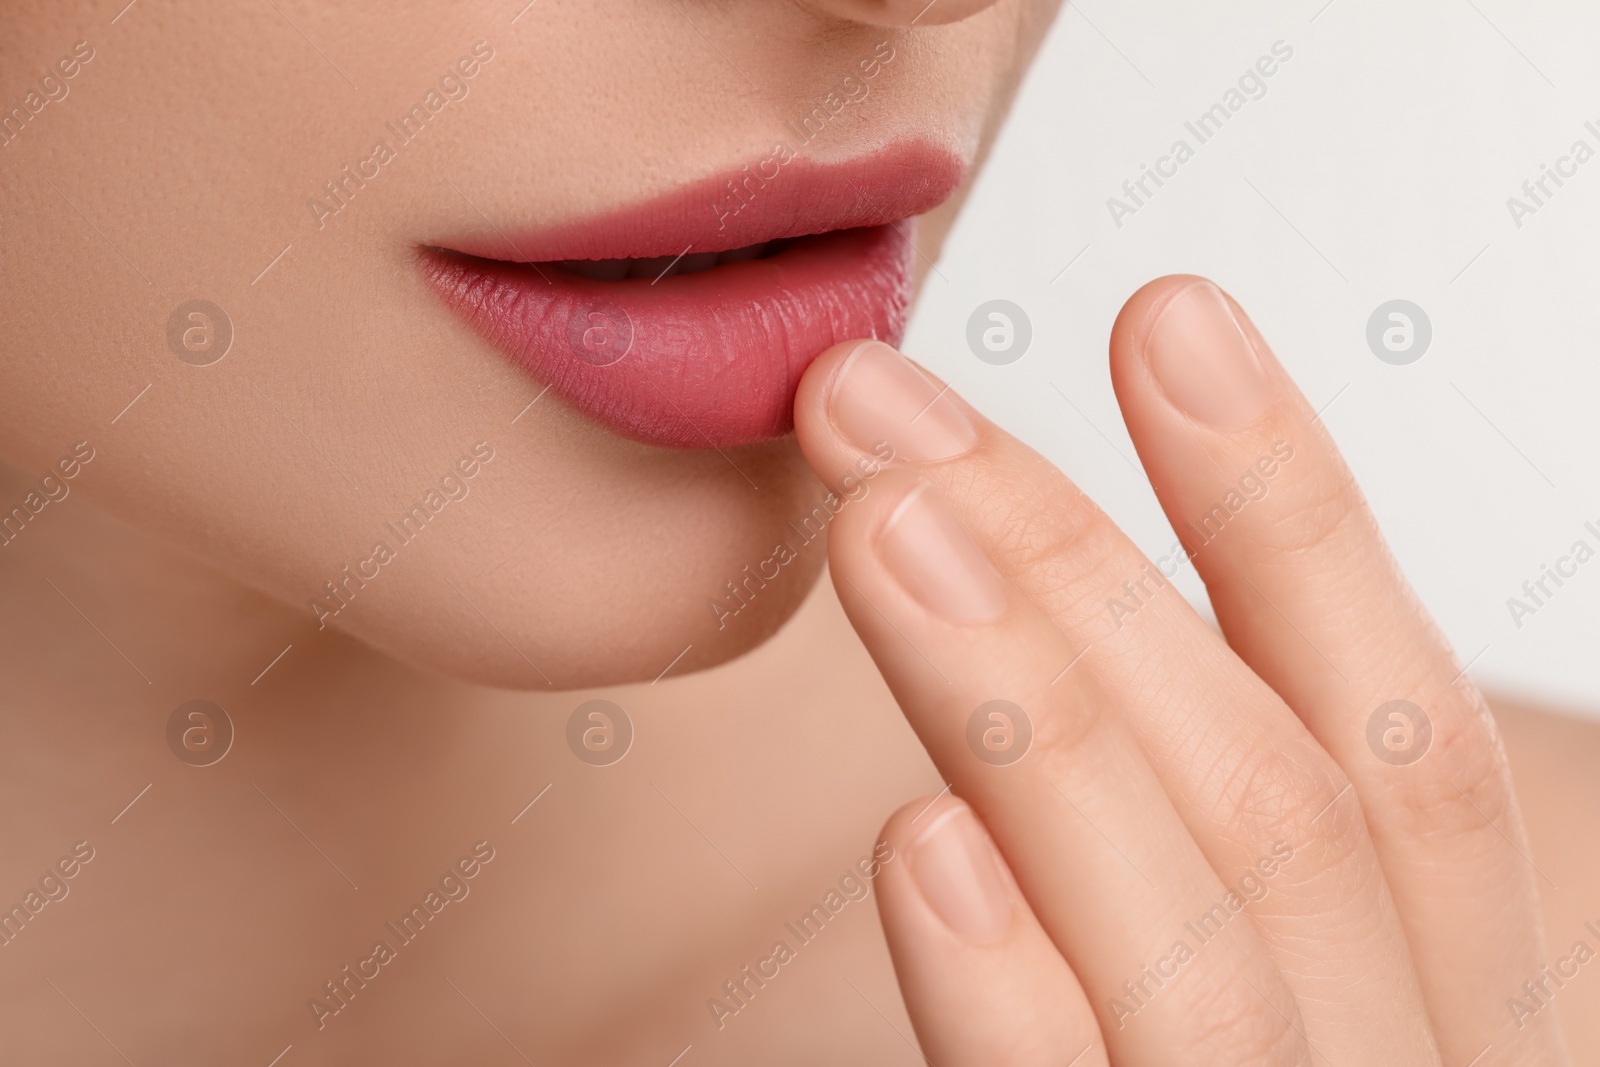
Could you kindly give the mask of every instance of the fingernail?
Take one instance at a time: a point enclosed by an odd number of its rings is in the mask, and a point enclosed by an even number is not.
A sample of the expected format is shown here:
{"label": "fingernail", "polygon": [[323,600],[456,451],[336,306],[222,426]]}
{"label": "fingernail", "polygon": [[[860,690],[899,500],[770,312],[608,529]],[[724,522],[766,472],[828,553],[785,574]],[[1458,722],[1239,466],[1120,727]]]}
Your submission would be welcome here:
{"label": "fingernail", "polygon": [[1197,421],[1223,429],[1236,429],[1258,420],[1265,412],[1272,394],[1262,362],[1220,290],[1210,282],[1198,281],[1172,296],[1159,314],[1146,341],[1146,357],[1153,374],[1168,400]]}
{"label": "fingernail", "polygon": [[886,344],[874,341],[862,344],[840,365],[830,395],[830,408],[836,428],[862,451],[873,451],[880,441],[889,443],[896,457],[914,462],[931,462],[953,458],[970,450],[978,441],[978,431],[967,414],[951,396],[941,396],[941,388],[926,378],[908,359]]}
{"label": "fingernail", "polygon": [[915,841],[911,850],[911,869],[922,895],[932,909],[955,934],[970,944],[985,945],[1001,941],[1010,930],[1012,903],[1000,870],[1000,857],[987,834],[964,804],[942,813]]}
{"label": "fingernail", "polygon": [[1007,605],[1003,581],[949,506],[925,482],[912,489],[887,520],[878,537],[877,549],[888,571],[911,596],[933,613],[955,623],[983,623],[998,617]]}

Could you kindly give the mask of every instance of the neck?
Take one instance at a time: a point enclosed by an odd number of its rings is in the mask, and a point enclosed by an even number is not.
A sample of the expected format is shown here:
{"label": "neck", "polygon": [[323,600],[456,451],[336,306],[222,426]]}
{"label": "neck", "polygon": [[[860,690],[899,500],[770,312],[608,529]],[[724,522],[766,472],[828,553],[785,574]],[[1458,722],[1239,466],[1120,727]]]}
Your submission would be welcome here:
{"label": "neck", "polygon": [[[402,666],[333,631],[320,631],[306,614],[255,591],[97,509],[80,491],[48,504],[0,549],[0,595],[15,608],[9,623],[21,645],[50,645],[76,668],[75,682],[92,675],[98,688],[141,705],[224,692],[245,703],[257,703],[268,694],[277,702],[297,701],[347,675],[372,681],[412,674]],[[21,500],[34,486],[14,471],[0,468],[0,501]]]}
{"label": "neck", "polygon": [[[137,972],[111,976],[119,989],[149,981],[149,952],[185,946],[155,978],[179,1000],[191,976],[225,971],[247,915],[274,917],[248,951],[271,964],[253,975],[250,1003],[285,1008],[259,1024],[270,1034],[322,1035],[302,1006],[372,946],[462,856],[484,841],[496,856],[438,928],[404,953],[455,952],[482,987],[516,988],[563,1022],[555,1040],[583,1060],[640,1059],[676,1039],[730,975],[784,934],[782,923],[870,847],[883,814],[906,797],[939,785],[824,585],[778,639],[717,671],[591,693],[513,693],[421,674],[142,535],[75,493],[46,507],[0,554],[0,666],[0,751],[10,755],[0,801],[28,814],[7,843],[19,878],[84,839],[98,854],[66,904],[24,935],[54,953],[101,952],[108,937]],[[416,989],[384,977],[328,1025],[328,1031],[385,1050],[392,1019],[436,1000],[442,979]],[[591,695],[617,701],[634,721],[635,743],[623,761],[597,768],[568,751],[567,718]],[[225,757],[201,768],[178,757],[167,737],[174,710],[196,698],[221,706],[235,730]],[[862,969],[883,964],[864,910],[828,938]],[[805,997],[772,997],[740,1027],[783,1026],[811,1010]],[[26,493],[26,481],[0,472],[0,501]],[[199,879],[227,890],[176,897],[172,888]],[[216,942],[191,936],[194,929],[232,932]]]}

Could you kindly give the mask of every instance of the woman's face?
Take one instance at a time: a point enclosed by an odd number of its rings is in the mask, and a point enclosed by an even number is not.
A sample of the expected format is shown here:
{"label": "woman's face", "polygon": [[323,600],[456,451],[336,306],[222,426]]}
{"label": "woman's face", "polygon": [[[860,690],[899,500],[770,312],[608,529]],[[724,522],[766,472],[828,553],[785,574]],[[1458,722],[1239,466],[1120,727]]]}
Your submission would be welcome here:
{"label": "woman's face", "polygon": [[870,490],[870,479],[826,488],[812,479],[787,429],[794,379],[828,343],[874,334],[897,340],[915,275],[927,265],[1055,5],[1051,0],[937,0],[931,5],[839,0],[560,0],[322,5],[293,0],[241,5],[171,0],[62,5],[37,0],[0,15],[0,316],[7,338],[0,449],[39,492],[3,502],[2,539],[48,537],[50,498],[72,489],[302,612],[309,628],[338,628],[406,660],[483,683],[565,688],[641,679],[724,661],[771,635],[807,592],[824,560],[819,538],[832,514]]}

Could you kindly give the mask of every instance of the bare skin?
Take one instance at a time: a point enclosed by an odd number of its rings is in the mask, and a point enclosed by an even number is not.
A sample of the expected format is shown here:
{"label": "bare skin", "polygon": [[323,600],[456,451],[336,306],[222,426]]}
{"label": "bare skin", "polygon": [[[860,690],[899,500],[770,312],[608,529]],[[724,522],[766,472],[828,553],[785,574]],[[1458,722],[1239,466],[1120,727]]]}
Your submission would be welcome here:
{"label": "bare skin", "polygon": [[[905,859],[879,879],[886,934],[925,1054],[945,1065],[1198,1062],[1231,1064],[1570,1062],[1553,998],[1594,958],[1594,934],[1551,948],[1508,756],[1488,704],[1405,582],[1335,446],[1242,308],[1206,279],[1175,275],[1146,284],[1125,303],[1110,336],[1111,373],[1123,415],[1153,488],[1216,608],[1220,635],[1169,590],[1173,559],[1149,560],[1067,478],[885,344],[837,345],[807,372],[795,408],[806,457],[830,483],[876,476],[876,492],[830,527],[831,574],[848,614],[951,790],[905,805],[886,824],[884,841]],[[873,466],[876,439],[896,446],[892,471]]]}
{"label": "bare skin", "polygon": [[[891,34],[906,58],[817,156],[844,159],[906,134],[948,142],[976,169],[1056,4],[1015,1],[596,4],[503,5],[225,11],[208,5],[17,6],[0,43],[7,70],[47,69],[85,33],[98,50],[1,159],[6,367],[0,398],[0,500],[15,501],[86,434],[96,457],[0,556],[0,734],[5,740],[0,905],[26,907],[0,946],[0,1027],[8,1054],[24,1062],[317,1063],[921,1063],[901,990],[925,975],[903,954],[897,976],[877,913],[906,869],[903,854],[876,859],[873,892],[856,899],[886,816],[944,781],[866,650],[826,582],[820,540],[727,631],[711,632],[702,597],[825,491],[791,439],[740,452],[768,490],[755,498],[716,453],[648,449],[603,433],[553,398],[508,430],[539,392],[431,303],[409,262],[427,233],[493,218],[520,224],[586,217],[737,164],[864,48]],[[1501,718],[1538,877],[1498,857],[1539,891],[1551,953],[1577,937],[1600,876],[1575,813],[1594,811],[1596,727],[1513,707]],[[318,630],[304,599],[388,503],[411,494],[492,424],[497,460],[450,532],[416,551],[333,628]],[[497,57],[431,138],[325,228],[304,216],[304,197],[480,35]],[[238,319],[239,349],[203,375],[170,359],[158,340],[169,310],[203,283]],[[593,767],[568,742],[568,717],[590,696],[617,701],[633,721],[634,744],[621,763]],[[237,732],[225,757],[208,767],[184,763],[167,739],[174,708],[196,698],[221,704]],[[837,888],[850,902],[764,986],[747,975],[798,917]],[[1542,1033],[1561,1017],[1578,1063],[1598,1053],[1587,971],[1535,1019]],[[965,194],[965,187],[919,230],[924,274]],[[432,892],[427,926],[412,943],[389,928]],[[850,503],[849,521],[882,505],[903,468]],[[1363,990],[1339,987],[1325,1001],[1337,1009]],[[965,1010],[947,1016],[978,1028],[991,1017]],[[917,1036],[940,1057],[924,1010]]]}
{"label": "bare skin", "polygon": [[[790,439],[747,449],[738,460],[767,490],[756,497],[718,454],[653,450],[605,435],[552,397],[511,425],[541,391],[455,323],[414,275],[415,244],[435,229],[582,219],[739,165],[885,35],[916,48],[810,151],[819,159],[850,159],[906,134],[953,144],[976,169],[1056,4],[608,5],[544,2],[467,9],[420,2],[369,12],[138,7],[82,13],[40,2],[7,13],[6,68],[46,71],[81,37],[93,53],[3,155],[6,387],[0,394],[5,499],[19,498],[82,437],[96,456],[0,559],[10,835],[0,866],[17,902],[79,840],[97,851],[47,911],[2,949],[0,1012],[10,1051],[47,1060],[126,1052],[136,1061],[268,1060],[293,1043],[285,1062],[521,1062],[494,1026],[538,1061],[667,1060],[692,1041],[697,1062],[812,1062],[846,1048],[883,1063],[908,1050],[829,968],[813,965],[755,1011],[716,1031],[704,1005],[797,908],[860,856],[894,803],[937,782],[865,657],[814,585],[825,558],[818,543],[726,631],[707,633],[706,596],[824,494]],[[331,628],[319,631],[304,602],[388,504],[411,495],[482,436],[497,450],[452,531],[420,549]],[[479,38],[496,51],[463,99],[342,217],[314,225],[305,198]],[[463,902],[323,1028],[308,1003],[480,839],[498,850]],[[568,750],[564,724],[583,693],[518,694],[483,686],[498,681],[549,689],[535,662],[566,684],[654,679],[690,640],[696,646],[657,687],[603,689],[635,718],[639,736],[625,762],[595,769]],[[240,330],[230,357],[199,374],[145,345],[201,278]],[[217,701],[238,725],[236,745],[215,767],[184,766],[164,741],[172,709],[195,697]],[[832,955],[892,1015],[896,989],[869,902],[809,955]],[[964,189],[919,228],[922,270],[935,257]],[[716,675],[691,673],[759,646],[805,601],[812,605],[776,644]],[[773,799],[724,823],[737,790]],[[759,894],[699,836],[698,825],[763,889]],[[600,123],[590,110],[598,84],[616,91]],[[193,152],[245,137],[245,152]],[[740,70],[762,72],[754,95]]]}
{"label": "bare skin", "polygon": [[[1530,860],[1538,865],[1540,893],[1551,951],[1562,957],[1569,953],[1572,942],[1591,937],[1584,924],[1599,924],[1594,904],[1600,892],[1600,850],[1592,840],[1593,813],[1600,810],[1600,784],[1592,770],[1600,756],[1600,728],[1590,718],[1508,697],[1491,697],[1506,744],[1528,828],[1531,848]],[[1562,1020],[1576,1062],[1590,1062],[1600,1055],[1600,985],[1584,968],[1578,978],[1558,990],[1551,1007]]]}
{"label": "bare skin", "polygon": [[[49,549],[0,569],[9,602],[0,660],[8,680],[7,750],[19,754],[3,785],[11,827],[0,882],[17,900],[72,843],[88,839],[96,856],[0,956],[0,1017],[13,1055],[87,1062],[110,1051],[73,1004],[136,1062],[268,1061],[290,1042],[297,1062],[522,1063],[445,979],[449,979],[535,1062],[665,1062],[690,1042],[698,1063],[807,1063],[849,1052],[864,1062],[898,1062],[910,1050],[843,981],[848,978],[906,1028],[871,901],[858,905],[769,996],[718,1032],[704,1004],[871,846],[885,812],[938,779],[824,586],[776,643],[722,670],[606,693],[634,717],[634,750],[609,768],[579,763],[563,738],[567,717],[585,694],[545,696],[488,690],[412,671],[345,638],[319,639],[298,613],[240,589],[72,497],[54,515]],[[460,901],[321,1030],[307,1003],[375,940],[480,839],[497,851]],[[199,696],[223,705],[238,728],[233,750],[214,767],[187,767],[168,750],[163,733],[173,707]],[[252,687],[278,648],[298,647]]]}
{"label": "bare skin", "polygon": [[[5,953],[0,1016],[16,1054],[95,1063],[111,1052],[46,978],[139,1063],[159,1052],[177,1064],[274,1055],[290,1042],[301,1062],[340,1063],[360,1054],[406,1056],[410,1062],[522,1063],[444,980],[451,979],[535,1062],[629,1062],[693,1044],[698,1063],[807,1063],[848,1053],[854,1063],[921,1063],[873,1007],[910,1034],[874,905],[856,906],[761,997],[718,1032],[703,1006],[871,845],[885,816],[910,796],[939,789],[938,778],[825,583],[772,645],[724,669],[621,695],[639,729],[634,752],[610,768],[580,765],[561,740],[566,715],[579,700],[477,690],[394,668],[349,642],[308,662],[286,659],[254,688],[249,683],[265,664],[258,650],[195,621],[216,610],[251,616],[285,644],[304,636],[303,623],[160,548],[79,500],[57,513],[62,552],[1,571],[9,591],[2,655],[11,705],[6,748],[36,755],[14,763],[5,787],[11,844],[0,858],[0,884],[17,899],[72,842],[89,839],[97,856]],[[1596,811],[1600,727],[1547,709],[1495,699],[1532,843],[1552,945],[1577,934],[1600,890],[1600,858],[1582,830],[1582,813]],[[477,839],[497,848],[466,901],[320,1032],[305,1003]],[[203,694],[226,706],[239,730],[235,751],[211,768],[185,767],[166,749],[161,730],[177,702]],[[1554,1002],[1579,1062],[1600,1052],[1600,984],[1583,976]],[[154,680],[150,687],[39,576],[53,580]],[[761,887],[754,892],[649,784],[653,782]],[[269,796],[361,889],[350,886],[268,803]],[[142,620],[165,615],[177,623],[175,639],[152,639]],[[117,546],[102,569],[83,566],[87,545]],[[510,820],[548,784],[552,789],[513,826]],[[113,825],[110,820],[149,782],[153,787]],[[756,753],[749,760],[729,750],[730,737]],[[782,725],[764,741],[753,724]],[[184,1004],[179,1018],[154,1009]]]}
{"label": "bare skin", "polygon": [[[89,839],[97,856],[6,952],[5,1023],[19,1052],[95,1054],[102,1041],[66,1001],[67,997],[125,1050],[163,1051],[180,1063],[294,1047],[312,1063],[369,1053],[514,1062],[503,1041],[446,982],[452,981],[535,1061],[641,1056],[691,1043],[704,1062],[807,1062],[849,1047],[865,1062],[914,1062],[905,1042],[876,1012],[910,1033],[873,908],[858,907],[773,988],[718,1030],[703,1006],[871,845],[884,813],[939,781],[825,585],[772,645],[722,670],[617,693],[639,729],[634,752],[610,768],[579,764],[561,739],[566,717],[582,694],[554,698],[483,690],[409,671],[343,638],[318,647],[305,621],[170,551],[78,498],[50,513],[53,533],[23,564],[7,562],[4,655],[10,707],[8,750],[33,752],[6,780],[14,844],[3,857],[5,883],[19,896],[74,841]],[[1553,946],[1576,935],[1600,886],[1600,859],[1573,822],[1594,808],[1600,727],[1512,701],[1495,701],[1523,804]],[[305,1002],[478,839],[497,851],[445,926],[319,1029]],[[239,729],[235,749],[215,767],[181,765],[161,736],[172,707],[197,695],[223,703]],[[1555,1001],[1576,1057],[1593,1051],[1600,984],[1576,980]],[[283,660],[253,686],[271,648],[304,640],[313,655]],[[188,1005],[183,1043],[173,1044],[174,1020],[150,1009],[157,1003]]]}

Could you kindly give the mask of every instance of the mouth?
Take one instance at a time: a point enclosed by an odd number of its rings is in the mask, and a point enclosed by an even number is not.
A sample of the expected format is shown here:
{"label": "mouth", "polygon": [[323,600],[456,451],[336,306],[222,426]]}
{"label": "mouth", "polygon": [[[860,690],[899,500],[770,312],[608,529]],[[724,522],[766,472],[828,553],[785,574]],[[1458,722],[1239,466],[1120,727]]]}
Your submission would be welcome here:
{"label": "mouth", "polygon": [[807,366],[826,348],[845,339],[872,337],[898,345],[908,312],[915,254],[911,236],[915,218],[949,197],[965,170],[960,158],[922,142],[904,142],[848,163],[819,165],[779,145],[771,156],[734,174],[689,185],[659,200],[605,216],[547,229],[488,233],[430,242],[422,261],[427,277],[451,308],[514,363],[593,420],[624,436],[657,446],[703,449],[758,443],[791,432],[794,390]]}

